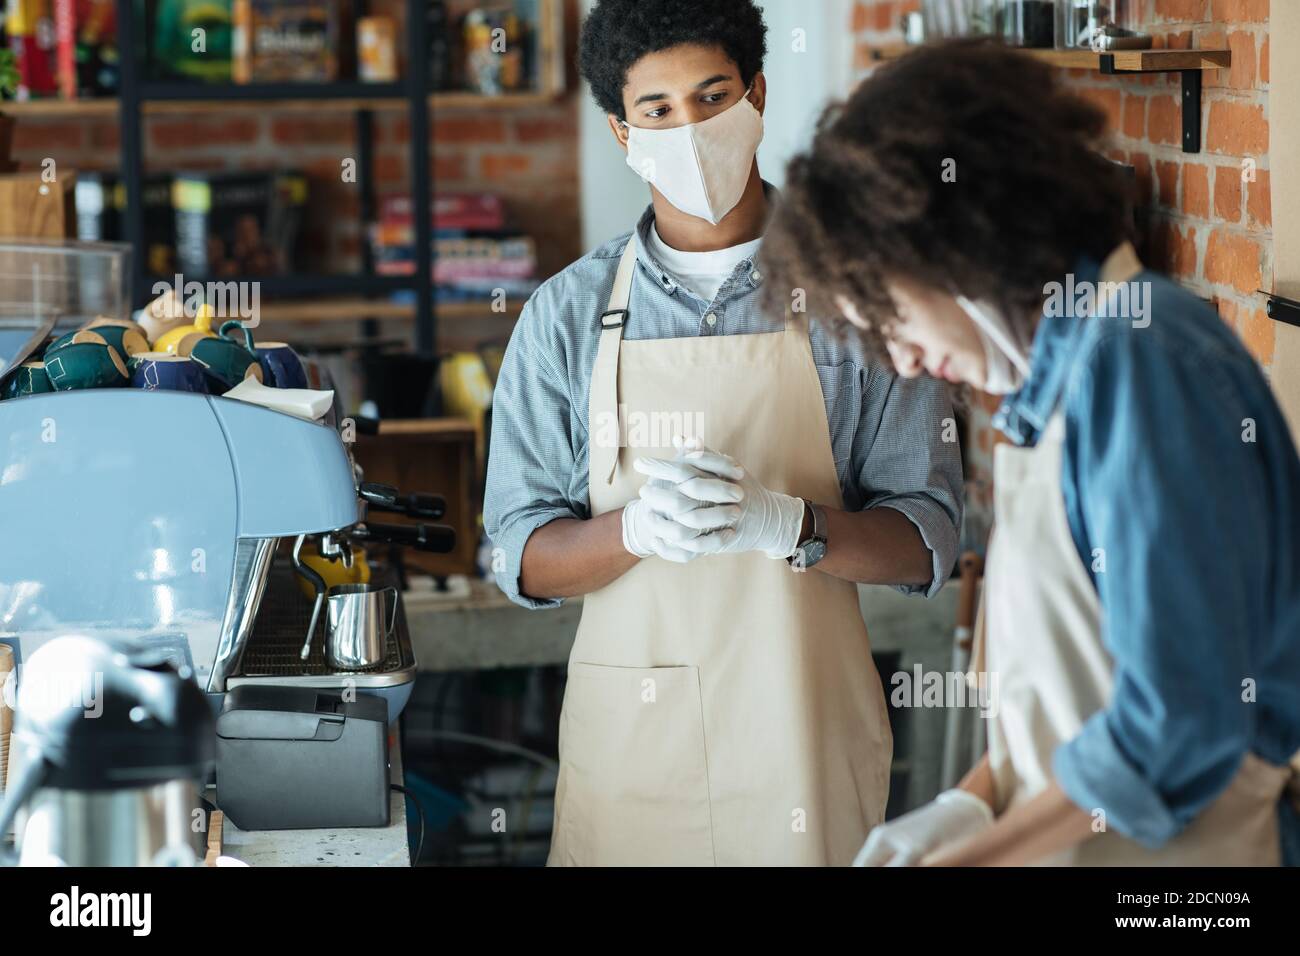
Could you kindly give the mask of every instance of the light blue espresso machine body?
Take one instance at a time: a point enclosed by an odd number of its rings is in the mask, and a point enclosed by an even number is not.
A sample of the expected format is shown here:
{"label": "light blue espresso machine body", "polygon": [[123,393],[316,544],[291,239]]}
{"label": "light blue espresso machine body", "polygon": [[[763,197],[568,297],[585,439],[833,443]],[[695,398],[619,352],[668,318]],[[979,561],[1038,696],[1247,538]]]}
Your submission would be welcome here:
{"label": "light blue espresso machine body", "polygon": [[248,640],[278,538],[345,529],[359,521],[359,502],[350,458],[335,428],[235,400],[189,393],[116,389],[38,394],[0,402],[0,640],[17,644],[20,661],[50,639],[66,634],[106,634],[164,647],[177,663],[191,667],[200,688],[220,695]]}

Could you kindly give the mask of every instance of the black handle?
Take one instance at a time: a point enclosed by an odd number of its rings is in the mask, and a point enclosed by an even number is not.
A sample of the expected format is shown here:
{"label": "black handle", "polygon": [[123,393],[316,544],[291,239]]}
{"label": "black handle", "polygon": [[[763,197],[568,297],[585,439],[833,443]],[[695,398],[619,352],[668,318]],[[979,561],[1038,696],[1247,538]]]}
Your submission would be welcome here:
{"label": "black handle", "polygon": [[400,525],[367,523],[353,529],[350,533],[351,539],[367,543],[393,544],[431,553],[449,553],[456,548],[456,533],[451,527],[440,525]]}
{"label": "black handle", "polygon": [[358,489],[359,495],[372,507],[392,509],[396,507],[399,496],[398,490],[392,486],[375,482],[362,482]]}
{"label": "black handle", "polygon": [[415,493],[403,494],[391,486],[372,482],[363,482],[359,488],[359,494],[373,510],[399,514],[416,519],[439,520],[446,514],[446,501],[442,496],[428,493]]}

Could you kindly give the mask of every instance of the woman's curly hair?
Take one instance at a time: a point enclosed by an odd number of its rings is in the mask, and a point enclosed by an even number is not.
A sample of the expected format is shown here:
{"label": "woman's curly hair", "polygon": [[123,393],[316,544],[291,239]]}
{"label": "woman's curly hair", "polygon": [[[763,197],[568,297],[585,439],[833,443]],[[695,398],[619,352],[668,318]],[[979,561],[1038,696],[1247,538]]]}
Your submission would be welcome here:
{"label": "woman's curly hair", "polygon": [[766,51],[766,27],[762,13],[752,0],[599,0],[582,26],[578,65],[602,111],[626,120],[622,97],[629,69],[645,55],[686,44],[720,47],[739,69],[743,84],[748,85],[763,68]]}
{"label": "woman's curly hair", "polygon": [[898,276],[1002,306],[1008,316],[1029,316],[1042,305],[1044,284],[1062,277],[1082,255],[1101,260],[1129,235],[1128,181],[1122,169],[1095,151],[1105,130],[1105,117],[1097,108],[1067,91],[1053,68],[1024,54],[986,40],[958,40],[923,47],[877,69],[846,101],[828,108],[819,121],[811,149],[790,162],[786,185],[762,246],[765,306],[784,315],[800,292],[807,311],[845,329],[836,298],[845,296],[872,328],[863,338],[879,351],[896,311],[883,283],[886,276]]}

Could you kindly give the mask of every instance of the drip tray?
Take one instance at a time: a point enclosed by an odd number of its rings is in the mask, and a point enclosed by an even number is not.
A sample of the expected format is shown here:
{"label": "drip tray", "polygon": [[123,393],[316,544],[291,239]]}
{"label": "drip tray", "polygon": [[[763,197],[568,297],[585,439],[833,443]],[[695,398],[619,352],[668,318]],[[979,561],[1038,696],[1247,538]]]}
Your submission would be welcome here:
{"label": "drip tray", "polygon": [[[388,639],[386,660],[380,665],[369,669],[352,671],[332,669],[326,662],[324,652],[326,608],[322,608],[308,659],[302,661],[300,653],[311,620],[312,602],[303,596],[297,585],[297,576],[291,567],[272,567],[250,637],[237,669],[227,680],[228,686],[259,682],[285,686],[336,688],[345,684],[361,689],[396,686],[414,681],[416,669],[403,603],[399,597],[394,628]],[[397,585],[396,575],[386,571],[371,580],[377,586]]]}

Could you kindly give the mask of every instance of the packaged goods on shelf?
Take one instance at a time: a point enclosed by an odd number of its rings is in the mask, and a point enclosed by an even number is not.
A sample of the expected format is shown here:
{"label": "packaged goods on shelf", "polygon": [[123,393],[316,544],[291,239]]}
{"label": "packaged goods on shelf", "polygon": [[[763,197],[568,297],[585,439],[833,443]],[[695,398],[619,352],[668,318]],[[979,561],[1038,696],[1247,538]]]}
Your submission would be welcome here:
{"label": "packaged goods on shelf", "polygon": [[[488,299],[503,289],[509,298],[527,297],[536,287],[537,256],[534,239],[509,228],[505,208],[499,197],[491,194],[441,194],[434,197],[432,205],[433,248],[435,295],[442,301]],[[380,203],[380,220],[372,225],[370,233],[376,272],[389,275],[411,275],[414,270],[415,230],[412,207],[408,197],[392,197]]]}
{"label": "packaged goods on shelf", "polygon": [[186,275],[215,277],[285,274],[294,271],[296,247],[307,197],[307,180],[297,171],[254,172],[184,173],[176,175],[172,188],[172,201],[175,214],[177,268]]}
{"label": "packaged goods on shelf", "polygon": [[[124,241],[122,218],[126,203],[126,188],[119,176],[112,173],[79,170],[74,194],[77,238],[82,241]],[[172,274],[175,267],[175,219],[171,196],[173,177],[169,172],[145,175],[142,194],[142,201],[146,270],[149,274],[164,276]]]}
{"label": "packaged goods on shelf", "polygon": [[234,0],[233,53],[233,80],[238,83],[279,82],[330,82],[338,77],[339,13],[337,0]]}
{"label": "packaged goods on shelf", "polygon": [[150,46],[151,72],[156,79],[189,79],[217,83],[230,81],[232,49],[232,0],[156,0],[152,39]]}
{"label": "packaged goods on shelf", "polygon": [[53,6],[51,0],[8,0],[5,15],[5,32],[9,48],[13,54],[19,81],[17,95],[19,99],[54,95],[57,91],[56,58],[56,34],[53,17]]}

